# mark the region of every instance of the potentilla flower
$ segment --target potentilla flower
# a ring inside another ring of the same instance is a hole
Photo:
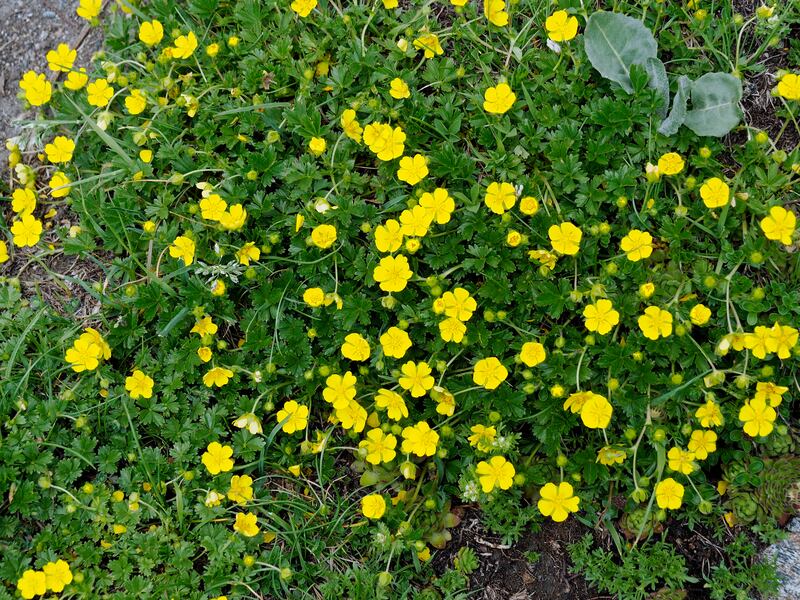
[[[662,509],[680,509],[684,493],[684,486],[676,481],[672,478],[666,478],[658,483],[655,488],[655,493],[658,506]]]
[[[693,453],[674,446],[667,452],[668,468],[671,470],[687,475],[691,474],[695,470],[697,466],[694,461],[695,457]]]
[[[248,412],[243,414],[233,421],[234,426],[241,429],[247,429],[252,435],[261,434],[263,431],[260,419],[252,412]]]
[[[409,265],[408,259],[402,255],[396,256],[388,256],[381,259],[379,265],[374,268],[373,273],[373,277],[379,285],[380,289],[387,292],[399,292],[405,289],[408,281],[413,275]]]
[[[671,152],[663,155],[659,158],[658,165],[659,173],[668,176],[675,176],[683,170],[685,163],[682,157],[677,153]]]
[[[106,107],[111,100],[114,94],[114,89],[106,79],[102,78],[88,84],[87,89],[87,97],[90,105],[102,108]]]
[[[325,293],[321,288],[317,287],[305,289],[303,296],[303,300],[309,307],[316,308],[322,306],[325,301]]]
[[[622,251],[626,253],[628,259],[634,262],[647,258],[652,254],[653,248],[653,239],[650,233],[632,228],[626,236],[622,238],[620,245]]]
[[[33,106],[41,106],[50,101],[52,94],[52,86],[50,82],[44,74],[38,74],[33,71],[29,71],[24,74],[22,79],[19,83],[19,87],[24,91],[26,101]]]
[[[390,94],[393,98],[398,99],[404,99],[410,97],[410,90],[408,84],[400,78],[394,78],[390,83]]]
[[[495,86],[489,88],[485,91],[483,107],[486,112],[493,114],[503,114],[510,110],[516,99],[516,96],[508,84],[503,81]]]
[[[384,8],[389,9],[394,9],[398,7],[399,5],[399,0],[382,0],[383,2]]]
[[[207,315],[197,321],[190,331],[190,333],[196,333],[200,336],[203,337],[207,335],[213,335],[217,333],[218,327],[213,321],[211,316]]]
[[[487,461],[481,461],[477,464],[476,471],[482,489],[484,493],[491,493],[497,487],[503,490],[509,489],[513,484],[513,479],[516,473],[513,465],[504,456],[495,456]]]
[[[384,253],[393,253],[400,249],[403,241],[403,235],[401,225],[397,220],[392,219],[388,219],[385,223],[376,227],[375,232],[375,241],[378,251]]]
[[[744,423],[743,429],[746,434],[751,437],[761,437],[769,435],[772,432],[777,415],[775,409],[768,405],[763,398],[753,398],[744,404],[739,411],[739,420]]]
[[[509,16],[506,10],[506,4],[504,0],[484,0],[483,4],[485,16],[490,23],[501,28],[509,24]]]
[[[323,389],[323,399],[327,402],[333,405],[334,409],[344,408],[355,398],[357,378],[349,371],[346,371],[343,375],[333,374],[326,378],[326,388]]]
[[[775,352],[775,346],[773,336],[771,329],[764,326],[757,326],[752,333],[745,334],[744,339],[744,347],[752,351],[753,355],[757,358],[764,359],[769,354]]]
[[[233,457],[233,449],[229,446],[221,444],[215,441],[208,444],[206,451],[201,457],[201,461],[211,475],[216,475],[222,472],[227,472],[232,470],[234,465]]]
[[[772,407],[776,407],[780,405],[782,401],[782,396],[788,391],[789,387],[777,385],[772,382],[757,382],[755,398],[762,399]]]
[[[395,448],[397,443],[396,437],[390,433],[385,433],[379,428],[374,428],[367,432],[365,439],[359,442],[359,447],[366,450],[365,460],[369,463],[374,465],[391,462],[395,458],[396,454]]]
[[[514,205],[516,201],[516,190],[512,184],[504,182],[493,182],[488,185],[484,201],[487,207],[495,214],[503,214],[506,210],[510,210]]]
[[[317,248],[326,249],[331,247],[337,238],[337,231],[335,227],[329,224],[322,224],[317,226],[312,230],[311,237],[312,241]]]
[[[573,414],[581,411],[589,398],[595,394],[589,391],[579,391],[569,395],[563,405],[563,410],[570,410]]]
[[[325,139],[320,137],[312,137],[308,145],[309,151],[315,156],[319,156],[323,154],[327,148],[327,144]]]
[[[348,404],[344,407],[335,409],[335,416],[339,421],[343,429],[347,430],[351,430],[357,433],[363,431],[368,417],[367,410],[355,400],[350,400]]]
[[[433,456],[436,452],[439,436],[437,432],[431,429],[429,425],[425,421],[421,421],[413,426],[405,427],[402,431],[403,440],[401,450],[407,454],[412,453],[419,457]]]
[[[198,41],[193,31],[189,31],[186,35],[182,35],[175,39],[174,43],[174,47],[171,48],[171,54],[173,58],[182,59],[186,59],[192,56],[198,45]]]
[[[37,595],[43,595],[47,592],[46,580],[46,576],[44,572],[31,569],[26,569],[17,582],[17,589],[19,590],[21,597],[27,600],[34,598]]]
[[[619,322],[619,315],[618,311],[614,310],[612,302],[606,299],[600,299],[596,303],[587,305],[584,309],[583,314],[587,330],[603,335],[608,334]]]
[[[282,429],[283,433],[291,434],[305,429],[308,423],[309,407],[292,400],[285,402],[281,410],[277,411],[276,418],[278,423],[283,422]]]
[[[200,200],[199,206],[201,210],[201,216],[205,219],[213,221],[220,221],[224,214],[227,208],[227,202],[215,193],[213,193]]]
[[[53,174],[47,185],[51,190],[51,196],[56,199],[68,196],[71,190],[71,181],[62,171],[58,171]]]
[[[395,421],[399,421],[403,418],[407,418],[409,414],[407,407],[402,397],[397,393],[393,391],[381,388],[375,396],[376,407],[387,410],[388,418]]]
[[[520,201],[519,210],[524,214],[530,216],[534,215],[538,212],[539,206],[539,201],[535,197],[529,196],[524,196]]]
[[[723,207],[729,203],[730,193],[729,186],[719,178],[713,177],[704,182],[700,189],[701,198],[706,207],[710,209]]]
[[[384,355],[394,358],[399,359],[403,357],[412,344],[411,340],[407,332],[397,327],[392,326],[380,336],[380,343],[382,347]]]
[[[552,225],[548,230],[548,234],[553,250],[563,255],[574,255],[578,253],[582,236],[582,230],[570,222],[564,222],[558,225]]]
[[[545,26],[548,33],[548,38],[554,42],[563,42],[571,40],[577,35],[578,25],[577,17],[568,15],[567,10],[560,10],[555,12],[546,19]]]
[[[147,100],[141,89],[133,89],[129,95],[125,99],[124,103],[128,113],[135,116],[140,114],[147,108]]]
[[[73,577],[69,565],[66,561],[59,559],[59,560],[45,564],[42,570],[46,579],[46,586],[51,592],[59,593],[63,591],[65,587],[73,581]]]
[[[160,21],[153,19],[155,20],[142,22],[139,27],[138,36],[139,40],[147,46],[155,46],[162,41],[164,33],[163,26]]]
[[[397,174],[398,179],[410,185],[415,185],[427,176],[429,172],[426,158],[420,154],[416,154],[412,157],[407,156],[400,158],[399,167]]]
[[[457,319],[450,317],[439,323],[439,327],[441,338],[445,341],[459,343],[462,341],[467,329],[463,323]]]
[[[366,518],[375,520],[379,519],[384,515],[386,508],[386,502],[382,495],[378,494],[371,494],[361,498],[361,512]]]
[[[440,44],[438,36],[430,33],[426,33],[414,40],[413,44],[416,49],[424,51],[424,57],[428,59],[433,58],[434,56],[443,54],[443,49]]]
[[[403,155],[406,135],[400,127],[393,128],[388,124],[384,124],[377,122],[366,126],[363,131],[363,139],[372,152],[376,154],[379,159],[383,161],[390,161]]]
[[[111,349],[109,345],[99,332],[93,328],[87,327],[84,332],[80,337],[96,344],[100,349],[100,358],[106,360],[110,359],[111,355]]]
[[[215,387],[224,387],[234,375],[233,371],[224,367],[212,367],[203,377],[203,384],[210,388]]]
[[[431,392],[431,396],[437,403],[436,410],[437,414],[448,416],[453,416],[456,406],[455,398],[454,395],[444,388],[440,386],[434,386]]]
[[[125,387],[132,399],[143,398],[148,399],[152,397],[153,391],[154,380],[137,368],[132,374],[126,378]]]
[[[557,261],[558,255],[547,250],[539,249],[535,249],[528,252],[529,259],[539,262],[542,268],[549,272],[555,268]]]
[[[566,520],[569,514],[579,511],[580,499],[574,495],[573,487],[568,482],[562,482],[557,485],[554,483],[547,483],[540,490],[540,498],[537,503],[538,508],[541,514],[546,517],[550,517],[554,522],[562,522]]]
[[[49,162],[56,164],[59,163],[66,163],[72,160],[73,155],[75,148],[75,142],[71,139],[64,136],[56,136],[53,141],[45,146],[45,153]]]
[[[716,451],[716,445],[718,437],[714,431],[708,430],[694,430],[691,435],[690,440],[687,446],[688,451],[692,453],[697,460],[704,460],[712,453]]]
[[[89,77],[84,67],[79,69],[70,71],[67,75],[64,83],[64,87],[72,91],[77,91],[83,88],[88,83]]]
[[[69,72],[72,68],[74,62],[77,57],[77,50],[71,49],[67,43],[60,43],[55,50],[48,51],[45,58],[48,62],[48,68],[53,71],[60,72]]]
[[[594,429],[605,429],[608,425],[613,412],[613,408],[606,398],[597,394],[592,393],[587,399],[580,410],[580,416],[583,423],[587,428]]]
[[[603,465],[608,466],[623,463],[627,457],[627,453],[621,448],[609,446],[605,446],[598,451],[596,461]]]
[[[671,314],[667,311],[655,306],[648,306],[645,310],[643,315],[639,316],[638,321],[639,328],[647,339],[656,340],[660,337],[668,337],[672,332],[672,324],[673,318]]]
[[[493,426],[485,426],[481,424],[478,424],[471,426],[470,431],[473,433],[468,438],[470,445],[477,448],[480,452],[490,452],[492,449],[497,436],[497,429]]]
[[[341,114],[340,123],[345,134],[349,138],[358,143],[361,143],[363,130],[357,120],[356,110],[348,109]]]
[[[546,352],[544,346],[538,342],[528,342],[524,343],[520,352],[520,360],[528,367],[534,367],[543,362],[546,358]]]
[[[431,375],[432,371],[428,364],[424,361],[416,363],[412,361],[407,361],[401,368],[402,375],[399,377],[398,382],[403,389],[410,391],[412,397],[420,397],[424,396],[426,392],[432,388],[434,384],[434,377]]]
[[[449,194],[448,190],[444,188],[437,188],[432,192],[426,192],[420,197],[419,206],[423,207],[437,224],[445,224],[450,221],[452,212],[455,210],[455,203],[453,199]]]
[[[712,400],[708,400],[707,402],[699,407],[695,413],[695,416],[699,421],[702,426],[707,428],[712,427],[720,427],[723,423],[723,419],[720,407]]]
[[[171,257],[183,260],[185,267],[193,264],[196,246],[193,240],[185,236],[177,236],[169,248],[169,253]]]
[[[236,204],[229,206],[228,210],[222,213],[219,221],[221,226],[228,231],[236,231],[242,228],[247,218],[247,213],[242,204]]]
[[[213,489],[207,492],[204,502],[205,506],[210,507],[215,507],[220,505],[224,497],[223,495]]]
[[[769,215],[760,221],[760,226],[766,237],[770,240],[779,241],[781,244],[788,245],[792,244],[792,237],[795,231],[797,218],[793,212],[779,206],[770,208]]]
[[[18,220],[14,221],[10,229],[13,236],[14,245],[21,248],[26,247],[33,247],[39,242],[43,228],[42,223],[31,214],[24,214]]]
[[[690,311],[690,319],[693,324],[698,326],[702,326],[708,323],[712,314],[710,309],[706,306],[702,304],[696,304]]]
[[[30,214],[35,210],[37,201],[36,195],[33,190],[26,188],[18,188],[13,191],[12,196],[12,210],[21,215]]]
[[[292,10],[302,18],[306,18],[317,5],[317,0],[294,0],[290,6]]]
[[[253,513],[237,513],[233,527],[234,531],[248,537],[253,537],[257,535],[260,530],[257,523],[257,516]]]
[[[433,219],[433,215],[425,208],[418,204],[412,208],[402,211],[399,217],[402,236],[423,237],[427,234]]]
[[[787,100],[800,100],[800,76],[793,73],[786,73],[781,78],[777,86],[777,94]]]
[[[227,498],[231,501],[240,504],[244,504],[248,501],[253,499],[253,488],[252,490],[253,479],[247,475],[237,476],[239,475],[234,475],[231,480],[229,490],[227,493]]]
[[[444,313],[447,317],[451,317],[463,322],[469,321],[477,307],[477,303],[467,290],[458,286],[451,291],[445,292],[442,296],[442,300],[444,304]]]
[[[354,361],[361,362],[366,361],[370,355],[370,346],[366,339],[358,333],[350,333],[345,337],[345,341],[341,347],[341,352],[344,357]]]
[[[79,0],[79,4],[76,10],[77,15],[85,19],[90,21],[98,16],[102,8],[102,0]]]
[[[6,242],[0,239],[0,265],[6,262],[9,260],[8,249]]]
[[[483,387],[488,390],[496,389],[507,377],[508,371],[500,361],[495,357],[489,357],[480,360],[474,365],[472,378],[474,383]]]

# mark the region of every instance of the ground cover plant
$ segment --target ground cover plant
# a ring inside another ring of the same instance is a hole
[[[755,532],[767,539],[797,503],[799,460],[795,451],[800,267],[796,214],[800,198],[800,7],[790,2],[744,9],[735,3],[483,1],[154,0],[150,2],[79,0],[77,14],[106,31],[105,47],[87,71],[73,68],[77,52],[64,41],[46,55],[50,74],[32,70],[19,82],[21,99],[36,110],[20,138],[11,141],[0,258],[1,412],[0,598],[462,598],[481,559],[466,547],[444,569],[432,570],[430,558],[447,547],[466,505],[480,508],[484,525],[509,546],[545,522],[577,521],[595,532],[569,549],[575,566],[595,588],[621,597],[731,597],[774,590],[774,572],[755,558]],[[713,570],[691,573],[666,536],[676,525],[738,537]],[[767,128],[742,107],[754,94],[772,107]],[[55,268],[71,261],[83,275]],[[784,67],[766,71],[776,55]]]

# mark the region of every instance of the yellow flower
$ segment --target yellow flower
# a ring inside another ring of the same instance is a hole
[[[399,292],[406,288],[408,280],[414,275],[410,269],[408,259],[402,255],[395,256],[388,256],[381,259],[379,265],[374,268],[373,273],[373,277],[379,284],[380,289],[387,292]]]
[[[144,149],[139,152],[139,157],[142,162],[147,163],[151,163],[153,156],[153,151],[149,149]],[[152,223],[152,220],[147,222]],[[151,233],[153,232],[148,232]]]
[[[47,592],[46,580],[46,576],[44,572],[29,569],[24,572],[22,576],[17,582],[17,589],[19,590],[21,597],[27,600],[32,598],[37,595],[43,595]]]
[[[386,508],[386,502],[382,495],[378,494],[371,494],[361,498],[361,511],[363,515],[369,519],[378,520],[384,515]]]
[[[248,242],[237,251],[236,256],[240,264],[247,266],[249,266],[251,261],[259,261],[261,250],[252,242]]]
[[[427,176],[429,172],[427,166],[427,161],[425,157],[420,154],[416,154],[412,157],[404,156],[399,163],[399,168],[397,174],[398,179],[411,185],[415,185]]]
[[[230,446],[224,446],[215,441],[210,443],[207,447],[206,451],[201,458],[203,464],[211,475],[216,475],[222,472],[227,472],[232,470],[234,463],[232,458],[233,450]]]
[[[772,333],[769,328],[762,326],[757,326],[752,333],[746,334],[744,338],[744,347],[752,351],[756,358],[764,359],[770,353],[774,351],[774,346],[772,337]]]
[[[528,367],[533,367],[543,362],[546,358],[546,352],[544,346],[538,342],[527,342],[523,344],[520,354],[520,360]]]
[[[163,27],[159,20],[155,20],[142,22],[140,25],[138,35],[139,40],[147,46],[153,46],[161,42],[164,34]]]
[[[709,454],[716,451],[716,444],[718,437],[714,431],[708,430],[694,430],[691,435],[687,448],[689,452],[693,453],[694,457],[699,460],[705,460]]]
[[[50,82],[44,74],[38,74],[33,71],[29,71],[24,74],[22,79],[19,83],[20,88],[25,92],[25,99],[32,106],[40,106],[46,104],[51,99],[52,93],[52,86]]]
[[[346,371],[343,375],[334,374],[327,377],[326,382],[326,387],[323,391],[323,399],[332,405],[336,409],[347,407],[351,400],[355,399],[356,391],[355,386],[357,382],[356,378],[350,371]]]
[[[237,513],[233,527],[234,531],[242,534],[247,537],[253,537],[257,535],[260,530],[257,523],[257,516],[253,513]]]
[[[194,241],[187,237],[183,236],[177,236],[169,248],[170,257],[182,259],[186,267],[192,264],[194,260],[195,249],[196,249]]]
[[[364,128],[363,135],[363,139],[372,152],[376,154],[379,159],[383,161],[388,161],[402,156],[404,149],[404,143],[406,139],[406,135],[400,127],[392,128],[389,124],[371,123]]]
[[[788,100],[800,100],[800,76],[792,73],[785,73],[782,77],[777,86],[777,94]]]
[[[218,326],[215,324],[210,316],[204,316],[202,319],[198,320],[190,331],[190,333],[196,333],[202,337],[208,335],[214,335],[218,330]]]
[[[291,434],[305,429],[308,423],[309,407],[302,404],[298,404],[295,400],[290,400],[285,402],[281,410],[277,412],[276,419],[278,423],[283,422],[282,430],[284,433]]]
[[[375,240],[376,246],[379,252],[388,253],[396,252],[402,246],[403,235],[400,223],[393,219],[389,219],[383,224],[375,228]]]
[[[359,143],[361,142],[363,130],[358,122],[355,110],[347,109],[342,114],[340,121],[344,133],[351,139]]]
[[[696,465],[694,462],[694,454],[689,451],[685,451],[677,447],[673,447],[667,452],[668,465],[668,469],[687,475],[691,474],[696,469]]]
[[[11,227],[11,232],[13,236],[14,245],[21,247],[32,247],[39,242],[43,228],[41,221],[40,221],[30,214],[24,214],[18,220],[14,221]]]
[[[412,344],[411,340],[407,332],[403,330],[393,326],[381,335],[380,340],[384,355],[394,358],[399,359],[403,357]]]
[[[102,0],[80,0],[78,8],[76,10],[77,15],[85,19],[90,21],[98,16],[102,8]]]
[[[414,40],[413,44],[416,49],[424,51],[424,57],[428,59],[433,58],[434,56],[443,54],[443,50],[441,46],[437,35],[428,33],[422,35],[415,40]]]
[[[709,308],[702,304],[697,304],[691,309],[690,314],[690,319],[693,324],[698,326],[702,326],[706,324],[709,320],[712,314]]]
[[[578,253],[582,236],[582,231],[572,223],[568,222],[564,222],[558,225],[552,225],[548,230],[548,234],[553,250],[563,255],[574,255]]]
[[[367,360],[370,355],[370,347],[368,342],[359,333],[350,333],[345,337],[345,341],[341,347],[341,352],[344,357],[353,361],[362,362]]]
[[[264,433],[260,420],[253,412],[249,412],[243,414],[235,420],[233,421],[233,425],[241,429],[246,429],[253,435]]]
[[[476,310],[477,304],[475,300],[466,289],[458,287],[453,290],[445,292],[442,296],[442,300],[444,305],[444,313],[447,317],[451,317],[463,322],[468,321]]]
[[[493,449],[493,444],[496,438],[497,432],[495,427],[491,426],[485,426],[481,424],[478,424],[471,426],[470,431],[473,433],[468,438],[470,445],[477,448],[480,452],[489,452]]]
[[[477,465],[476,470],[482,489],[484,493],[491,493],[497,487],[503,490],[509,489],[513,484],[513,479],[516,473],[513,465],[502,456],[494,456],[488,461],[480,461]]]
[[[420,397],[424,396],[426,392],[432,388],[434,384],[434,379],[429,365],[425,362],[416,363],[412,361],[407,361],[401,368],[401,375],[397,381],[403,389],[410,391],[412,397]]]
[[[486,112],[493,114],[504,114],[510,109],[516,100],[516,96],[507,83],[501,82],[496,86],[490,87],[485,91],[483,107]]]
[[[450,221],[451,215],[455,208],[455,204],[453,199],[445,188],[437,188],[432,192],[426,192],[420,197],[419,206],[423,207],[436,222],[438,224],[445,224]]]
[[[642,231],[633,228],[621,241],[621,250],[626,253],[628,259],[634,262],[641,260],[648,257],[652,254],[653,246],[653,239],[650,233]]]
[[[369,463],[374,465],[391,462],[395,458],[396,454],[395,448],[397,443],[396,437],[390,433],[386,434],[379,428],[372,428],[366,435],[366,439],[359,442],[359,447],[366,450],[365,460]]]
[[[313,308],[319,307],[323,305],[325,298],[324,292],[321,288],[317,287],[313,287],[305,290],[303,294],[303,301],[308,305]]]
[[[312,230],[311,235],[312,242],[319,248],[324,249],[331,247],[337,238],[337,230],[333,225],[327,224],[322,224],[317,226]]]
[[[437,414],[448,416],[453,416],[456,406],[456,404],[454,395],[444,388],[435,385],[432,389],[431,396],[437,403],[436,410]]]
[[[89,104],[98,107],[106,107],[111,100],[114,94],[114,89],[106,79],[99,79],[92,82],[87,86],[87,95]]]
[[[516,192],[513,185],[506,183],[491,182],[487,188],[484,200],[487,207],[495,214],[503,214],[506,210],[510,210],[514,205],[516,201]]]
[[[495,357],[489,357],[480,360],[474,365],[472,378],[474,383],[483,387],[488,390],[496,389],[507,377],[508,371],[500,361]]]
[[[509,20],[509,16],[507,12],[505,12],[506,4],[504,0],[484,0],[483,4],[485,16],[490,23],[496,26],[501,27],[508,25]]]
[[[596,332],[601,335],[605,335],[611,331],[619,322],[619,313],[614,309],[611,301],[606,299],[600,299],[596,303],[588,305],[584,308],[583,315],[585,319],[585,325],[588,331]]]
[[[64,87],[73,91],[77,91],[83,88],[87,84],[89,77],[86,71],[82,66],[79,70],[73,70],[69,72],[64,83]]]
[[[65,358],[75,372],[81,372],[87,370],[91,371],[97,368],[102,352],[101,348],[91,336],[82,335],[74,341],[73,346],[66,351]]]
[[[6,262],[9,260],[8,249],[6,242],[0,239],[0,265]]]
[[[672,324],[673,318],[671,314],[667,311],[655,306],[648,306],[645,310],[643,315],[639,315],[638,322],[639,327],[647,339],[656,340],[660,337],[668,337],[672,332]]]
[[[651,298],[655,291],[655,286],[652,282],[648,282],[643,284],[639,288],[639,294],[642,298],[646,299]]]
[[[325,139],[320,137],[312,137],[309,143],[308,147],[310,152],[315,156],[319,156],[325,152],[327,145]]]
[[[579,508],[580,499],[574,495],[573,487],[568,482],[562,482],[557,485],[553,483],[547,483],[540,490],[540,498],[537,503],[538,509],[543,516],[549,517],[555,522],[561,522],[565,521],[570,513],[578,512]]]
[[[222,219],[227,207],[227,202],[216,193],[212,193],[202,199],[199,204],[201,211],[201,216],[205,219],[213,221],[219,221]]]
[[[399,78],[394,78],[390,83],[390,94],[393,98],[398,99],[404,99],[410,97],[410,92],[409,87],[406,82]]]
[[[462,322],[457,319],[450,317],[439,323],[439,327],[441,338],[445,341],[459,343],[462,341],[467,328]]]
[[[677,153],[671,152],[663,155],[659,158],[658,165],[659,173],[664,175],[671,176],[678,174],[683,170],[685,164],[683,158]]]
[[[63,172],[58,171],[53,174],[47,185],[51,188],[51,196],[54,198],[60,198],[68,196],[71,189],[70,185],[71,181]]]
[[[186,59],[192,56],[198,45],[198,41],[193,31],[189,31],[187,35],[182,35],[175,39],[174,43],[174,47],[171,48],[171,53],[173,58],[182,59]]]
[[[609,446],[605,446],[598,451],[596,461],[603,465],[608,466],[615,464],[621,464],[627,458],[627,454],[623,449]]]
[[[251,477],[247,475],[237,476],[239,475],[234,475],[231,480],[229,490],[227,493],[227,498],[231,501],[240,504],[245,504],[248,500],[252,500],[253,496],[253,492],[252,485],[253,481]]]
[[[768,405],[763,398],[753,398],[744,404],[739,411],[739,420],[744,423],[743,429],[746,434],[751,437],[761,437],[769,435],[772,431],[774,427],[774,422],[777,416],[775,409]]]
[[[535,215],[538,211],[539,207],[539,202],[535,197],[529,196],[525,196],[520,200],[520,204],[519,208],[522,213],[529,216]]]
[[[433,219],[433,215],[421,205],[417,205],[412,208],[402,211],[399,218],[400,222],[402,235],[411,236],[424,237],[427,233]]]
[[[143,398],[151,398],[153,394],[153,390],[154,380],[140,370],[138,369],[133,371],[132,375],[126,378],[125,387],[132,399]]]
[[[210,388],[214,386],[219,387],[225,386],[234,375],[233,371],[224,367],[212,367],[203,377],[203,384]]]
[[[586,400],[580,410],[580,416],[583,423],[587,428],[594,429],[605,429],[608,425],[614,409],[605,397],[592,393]]]
[[[429,425],[425,421],[421,421],[413,426],[405,427],[402,431],[403,442],[402,443],[402,451],[407,454],[412,453],[419,457],[429,456],[433,456],[436,452],[439,436],[437,432],[431,429]]]
[[[714,177],[704,182],[700,189],[701,197],[706,207],[711,209],[726,206],[729,201],[730,191],[728,185],[719,178]]]
[[[781,404],[783,394],[787,392],[789,388],[785,386],[780,386],[770,382],[758,382],[757,384],[755,398],[761,399],[768,403],[771,407],[776,407]]]
[[[365,425],[368,417],[366,410],[355,400],[351,400],[345,407],[335,409],[335,416],[340,422],[342,427],[346,430],[352,430],[357,433],[363,431]]]
[[[695,413],[695,416],[703,427],[717,427],[722,425],[723,421],[722,413],[719,406],[713,400],[708,400],[707,402],[699,407]]]
[[[593,396],[594,392],[584,391],[579,391],[569,395],[563,405],[563,410],[570,410],[573,414],[581,411],[589,398]]]
[[[215,58],[219,52],[221,46],[217,43],[211,43],[206,46],[205,51],[207,55],[211,58]]]
[[[376,407],[386,409],[388,418],[397,421],[408,416],[408,409],[403,399],[400,395],[393,391],[381,388],[375,396]]]
[[[70,72],[77,56],[77,50],[69,48],[68,44],[64,43],[60,43],[55,50],[48,51],[45,58],[48,62],[48,68],[53,71],[60,72]]]
[[[56,593],[62,592],[66,586],[74,580],[69,565],[66,561],[60,559],[54,562],[49,562],[42,567],[46,578],[46,587],[50,590]]]
[[[578,25],[577,17],[568,15],[567,10],[559,10],[547,17],[545,24],[549,39],[555,42],[563,42],[571,40],[577,35]]]
[[[655,493],[658,506],[662,509],[677,509],[681,507],[684,491],[684,486],[676,481],[672,478],[666,478],[658,483],[655,488]]]
[[[141,89],[133,89],[130,94],[125,99],[124,104],[129,114],[134,115],[139,115],[146,109],[147,105],[146,98]]]
[[[206,363],[210,361],[213,355],[213,351],[207,346],[203,346],[197,349],[197,354],[200,360],[204,363]]]
[[[790,245],[792,242],[792,235],[794,234],[796,226],[796,217],[794,213],[779,206],[770,208],[769,215],[760,221],[760,226],[767,239],[777,241],[785,245]]]
[[[221,216],[219,222],[224,229],[231,231],[238,231],[244,224],[247,217],[247,212],[241,204],[233,204]]]
[[[397,8],[399,4],[399,0],[383,0],[383,2],[384,8],[388,9],[392,9]]]
[[[294,0],[290,6],[292,10],[296,13],[302,18],[306,18],[317,5],[317,0]]]

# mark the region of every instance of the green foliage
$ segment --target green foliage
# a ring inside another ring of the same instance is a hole
[[[739,534],[729,543],[725,545],[726,561],[712,567],[710,575],[706,579],[705,587],[709,590],[710,597],[714,600],[724,600],[731,598],[738,600],[748,600],[755,597],[770,597],[777,592],[779,583],[775,570],[775,566],[768,561],[759,560],[757,548],[743,535]]]

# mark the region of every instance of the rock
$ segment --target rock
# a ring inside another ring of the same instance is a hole
[[[794,518],[787,527],[787,538],[767,548],[764,553],[765,557],[775,561],[780,582],[780,588],[774,600],[800,600],[800,518]]]

